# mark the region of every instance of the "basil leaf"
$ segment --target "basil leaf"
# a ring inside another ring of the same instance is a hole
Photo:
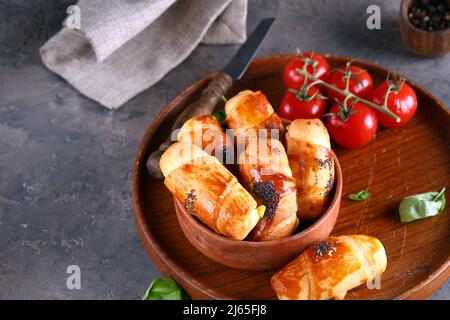
[[[152,282],[147,290],[144,295],[143,300],[189,300],[189,298],[183,290],[175,281],[170,278],[155,278]]]
[[[437,192],[430,192],[408,196],[403,199],[400,204],[399,209],[400,218],[401,222],[408,222],[433,216],[440,214],[444,210],[445,206],[445,188],[443,188]]]
[[[349,198],[354,201],[362,201],[370,199],[371,194],[366,190],[362,190],[357,193],[351,194],[349,194]]]
[[[217,111],[212,114],[217,118],[217,120],[220,122],[226,119],[226,114],[224,110],[220,111]]]

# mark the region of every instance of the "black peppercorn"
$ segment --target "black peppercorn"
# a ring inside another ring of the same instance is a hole
[[[450,0],[415,0],[412,4],[408,11],[408,18],[413,25],[418,28],[422,30],[431,32],[436,31],[443,30],[449,28],[450,24]]]

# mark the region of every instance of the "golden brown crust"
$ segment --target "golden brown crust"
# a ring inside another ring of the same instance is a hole
[[[162,174],[166,177],[174,170],[184,164],[200,163],[205,164],[212,163],[212,164],[220,162],[214,157],[204,157],[209,155],[200,148],[187,142],[177,142],[170,146],[162,155],[160,159],[160,167]]]
[[[177,142],[166,150],[161,158],[160,165],[165,178],[164,183],[176,199],[180,201],[188,212],[194,215],[216,232],[223,234],[233,239],[243,240],[258,222],[259,218],[256,208],[258,204],[230,172],[214,157],[209,155],[198,147],[186,142]]]
[[[255,209],[257,205],[253,198],[243,187],[238,181],[237,181],[232,184],[229,192],[229,196],[225,196],[222,204],[219,208],[217,219],[217,226],[221,233],[228,237],[233,239],[242,240],[246,237],[259,221],[259,216]]]
[[[265,205],[266,209],[265,213],[262,219],[252,231],[248,238],[257,241],[265,241],[281,239],[291,235],[298,225],[295,181],[292,176],[288,161],[283,145],[277,140],[255,139],[251,139],[246,147],[245,152],[241,153],[239,160],[240,175],[243,183],[256,199],[259,204]]]
[[[253,138],[258,138],[254,135],[262,134],[265,138],[277,138],[281,141],[284,141],[285,128],[280,119],[276,114],[270,103],[262,92],[259,91],[255,92],[249,90],[245,90],[228,100],[225,106],[225,110],[227,115],[227,123],[230,128],[235,130],[235,136],[247,136]],[[274,136],[269,130],[278,129],[278,137]],[[268,130],[266,135],[266,131],[260,132],[260,129]]]
[[[298,215],[300,219],[311,220],[317,219],[327,208],[331,199],[331,193],[334,182],[334,162],[330,147],[329,136],[325,127],[319,119],[315,119],[307,120],[300,119],[293,121],[288,128],[288,132],[286,136],[287,144],[287,152],[291,168],[296,181],[298,206]]]
[[[387,263],[384,247],[378,239],[363,235],[348,235],[350,236],[330,237],[323,241],[314,243],[299,256],[272,277],[271,284],[279,299],[298,300],[340,299],[344,298],[347,291],[352,289],[367,281],[372,280],[385,271]]]
[[[296,119],[290,124],[288,128],[289,134],[292,138],[295,138],[315,144],[321,145],[331,150],[330,139],[328,132],[326,128],[320,119]]]
[[[217,217],[217,210],[222,204],[224,197],[226,197],[230,190],[230,185],[236,182],[236,178],[230,175],[220,163],[207,165],[199,164],[186,164],[171,172],[165,179],[165,185],[180,202],[189,213],[197,217],[216,232],[221,233],[216,223]]]
[[[232,144],[229,138],[223,130],[215,116],[211,115],[205,115],[207,116],[194,117],[185,122],[178,133],[178,141],[184,141],[196,145],[211,155],[218,156],[220,158],[225,150]]]
[[[233,129],[249,129],[261,123],[269,118],[274,112],[272,107],[263,93],[259,91],[255,92],[248,90],[240,92],[226,102],[225,109],[227,116],[227,122],[229,127]]]

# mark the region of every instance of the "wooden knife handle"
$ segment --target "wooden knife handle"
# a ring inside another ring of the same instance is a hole
[[[232,82],[232,78],[228,75],[224,73],[220,73],[214,77],[203,91],[199,99],[188,106],[179,114],[172,127],[171,132],[182,127],[183,124],[192,117],[201,116],[211,114],[223,95],[231,88]],[[163,177],[160,169],[159,162],[161,156],[168,147],[174,142],[170,140],[170,133],[168,139],[160,145],[159,148],[150,155],[146,163],[147,170],[153,177],[162,179]]]

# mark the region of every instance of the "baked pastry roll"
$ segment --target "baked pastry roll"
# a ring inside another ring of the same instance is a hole
[[[287,152],[289,163],[296,181],[298,206],[298,215],[299,219],[312,220],[317,219],[328,207],[335,176],[334,160],[330,144],[330,140],[328,132],[320,119],[296,119],[288,126],[286,136]]]
[[[261,206],[257,208],[257,203],[238,181],[215,157],[209,155],[198,147],[186,142],[177,142],[167,149],[162,156],[160,162],[160,168],[165,178],[164,182],[166,186],[174,196],[190,214],[194,215],[213,230],[232,239],[243,240],[255,226],[264,213],[265,208]]]
[[[371,281],[385,271],[387,263],[387,257],[383,246],[379,240],[373,237],[364,235],[348,235],[350,236],[330,237],[323,241],[314,243],[298,257],[291,262],[271,278],[271,284],[279,299],[288,300],[310,300],[343,299],[348,291],[367,281]]]
[[[239,158],[239,166],[240,176],[244,185],[250,192],[259,204],[265,205],[266,209],[263,217],[249,235],[249,240],[260,241],[266,241],[280,239],[290,236],[294,231],[298,225],[297,210],[297,203],[295,181],[292,175],[287,156],[283,146],[280,141],[273,139],[250,139],[244,152],[242,152]]]
[[[228,127],[235,130],[235,136],[239,138],[245,139],[245,137],[254,138],[262,137],[267,138],[278,138],[279,140],[284,141],[285,129],[283,124],[264,94],[260,91],[254,92],[250,90],[246,90],[240,92],[225,103],[225,111],[227,115],[227,123]],[[274,135],[273,129],[278,130],[278,134]]]
[[[178,141],[184,141],[196,145],[209,154],[215,156],[223,163],[225,163],[226,150],[231,147],[231,141],[222,128],[215,116],[211,115],[205,115],[207,116],[194,117],[185,122],[178,133],[177,137]]]

